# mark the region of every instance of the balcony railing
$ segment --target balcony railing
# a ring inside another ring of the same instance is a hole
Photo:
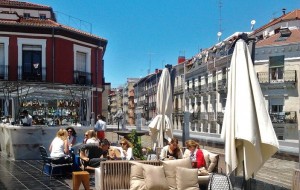
[[[8,66],[6,65],[0,65],[0,80],[8,80]]]
[[[216,91],[216,82],[211,82],[213,83],[209,83],[208,86],[208,91]]]
[[[91,73],[84,72],[80,71],[74,71],[74,84],[85,85],[92,85],[91,77]]]
[[[297,123],[297,115],[296,111],[292,111],[288,112],[276,112],[270,113],[270,116],[272,123]]]
[[[201,112],[200,115],[200,119],[203,120],[208,120],[208,113],[206,112]]]
[[[196,121],[200,120],[200,112],[196,113],[194,113],[190,114],[190,121],[193,122],[198,122]]]
[[[218,83],[218,91],[225,91],[226,89],[226,79],[222,79],[224,80],[219,80]]]
[[[45,76],[42,75],[45,75],[46,71],[46,69],[44,67],[40,69],[36,69],[29,71],[25,71],[21,65],[19,68],[18,66],[18,80],[31,81],[45,81]]]
[[[183,86],[181,85],[179,85],[174,88],[174,92],[175,94],[182,93],[183,93]]]
[[[215,112],[208,112],[208,120],[211,121],[216,121]]]
[[[286,70],[283,75],[283,79],[271,80],[270,81],[271,75],[267,72],[258,72],[257,75],[259,82],[259,83],[263,84],[274,83],[278,84],[279,83],[293,83],[297,82],[297,77],[296,70]]]
[[[217,112],[217,123],[221,125],[223,123],[224,113],[222,112]]]
[[[208,89],[207,85],[201,85],[201,93],[206,93]]]

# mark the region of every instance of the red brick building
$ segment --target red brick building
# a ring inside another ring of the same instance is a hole
[[[0,93],[1,102],[0,107],[3,115],[18,113],[10,104],[19,105],[21,99],[26,97],[26,103],[37,101],[42,106],[46,105],[45,101],[51,99],[55,99],[59,102],[68,102],[65,104],[70,104],[70,102],[77,102],[79,106],[77,111],[81,122],[88,121],[92,111],[96,114],[101,114],[102,100],[102,93],[104,81],[104,62],[103,58],[107,44],[107,40],[86,32],[58,23],[52,8],[48,6],[35,4],[24,2],[0,0],[0,87],[4,93]],[[9,102],[9,111],[5,110],[5,106]],[[57,111],[59,106],[57,102]],[[23,89],[22,93],[19,89]]]

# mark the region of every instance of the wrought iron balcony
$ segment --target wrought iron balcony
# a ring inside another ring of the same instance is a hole
[[[226,85],[226,79],[221,79],[223,80],[219,80],[218,83],[218,91],[226,91],[227,85],[226,87],[227,83]]]
[[[206,93],[208,89],[207,85],[201,85],[201,93]]]
[[[75,71],[73,72],[74,74],[74,84],[85,85],[92,85],[91,77],[91,73],[79,71]]]
[[[273,87],[280,86],[284,86],[282,85],[289,87],[295,87],[295,83],[297,82],[297,75],[296,70],[285,70],[283,74],[283,79],[277,79],[271,80],[271,74],[270,74],[267,72],[258,72],[257,75],[259,83],[263,86],[275,86]]]
[[[200,114],[200,118],[202,121],[207,120],[208,120],[208,113],[206,112],[201,112]]]
[[[288,112],[276,112],[270,113],[270,116],[272,123],[292,123],[296,124],[297,122],[297,115],[296,111],[292,111]]]
[[[194,113],[190,114],[190,121],[193,122],[198,122],[196,121],[200,120],[200,112],[196,112],[198,113]]]
[[[181,85],[177,85],[179,86],[174,87],[174,94],[184,93],[183,92],[183,86]]]
[[[215,114],[216,116],[215,112],[208,112],[208,120],[211,121],[216,121],[216,119]]]
[[[29,71],[30,70],[26,70],[21,66],[19,67],[18,68],[18,80],[31,81],[45,81],[45,77],[42,77],[44,76],[42,75],[46,73],[46,69],[44,67],[42,68],[36,68],[38,69],[33,68]]]
[[[211,82],[213,83],[209,83],[208,86],[208,91],[216,91],[216,82]]]
[[[223,123],[224,113],[222,112],[217,112],[217,123],[221,125]]]
[[[8,80],[8,66],[6,65],[0,65],[0,80]]]

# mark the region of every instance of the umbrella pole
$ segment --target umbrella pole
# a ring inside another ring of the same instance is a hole
[[[241,189],[245,190],[252,189],[250,188],[248,188],[248,183],[250,180],[246,180],[245,177],[246,173],[245,175],[245,164],[243,160],[243,181]],[[251,185],[249,186],[250,187],[251,187]]]

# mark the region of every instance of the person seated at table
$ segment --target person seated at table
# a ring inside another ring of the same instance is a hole
[[[132,143],[127,140],[128,139],[122,138],[120,141],[120,143],[121,147],[119,148],[121,155],[119,156],[123,159],[121,160],[132,160],[134,159],[132,151],[132,147],[133,147]]]
[[[95,143],[99,143],[99,138],[98,140],[97,135],[95,131],[93,130],[88,130],[87,132],[88,136],[87,139],[86,144]]]
[[[50,157],[55,158],[61,158],[56,160],[57,163],[66,162],[70,160],[69,154],[69,150],[67,138],[68,135],[66,130],[64,129],[59,129],[57,133],[56,132],[56,136],[51,143],[49,149],[50,153]]]
[[[183,157],[182,152],[178,144],[178,139],[174,138],[172,138],[169,142],[169,144],[163,147],[160,154],[160,159],[163,160],[168,160],[181,159]]]
[[[88,131],[86,131],[84,135],[84,138],[82,143],[85,144],[86,144],[86,143],[88,139]]]
[[[76,139],[77,135],[76,137],[76,132],[74,128],[73,127],[70,127],[66,128],[66,129],[68,133],[68,136],[67,141],[68,139],[68,144],[69,148],[76,144]]]
[[[206,166],[206,164],[203,152],[202,151],[200,148],[199,144],[196,141],[192,140],[187,140],[185,143],[185,144],[187,148],[184,153],[183,158],[190,158],[193,163],[197,163],[196,164],[192,166],[196,168],[201,168]]]
[[[108,151],[110,147],[110,143],[107,139],[103,139],[97,144],[93,143],[91,144],[83,144],[80,148],[80,158],[83,162],[83,163],[81,167],[82,170],[95,170],[95,168],[100,166],[100,164],[102,161],[106,161],[108,159],[114,159],[109,156],[108,155]],[[88,151],[88,156],[87,154]]]

